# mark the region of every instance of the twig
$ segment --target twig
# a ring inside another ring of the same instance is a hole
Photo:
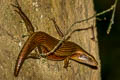
[[[68,33],[70,32],[72,27],[79,23],[81,23],[85,21],[87,21],[93,18],[104,14],[114,9],[116,7],[113,5],[108,9],[103,11],[92,16],[86,19],[85,19],[78,21],[74,22],[68,29],[64,36],[58,43],[52,50],[45,54],[41,54],[41,56],[45,56],[49,55],[55,51],[62,43],[62,42],[68,38],[69,37]]]
[[[114,25],[114,20],[115,14],[117,3],[118,0],[116,0],[113,6],[114,6],[114,7],[111,20],[110,21],[109,28],[108,26],[107,34],[109,34],[111,30],[113,23]]]

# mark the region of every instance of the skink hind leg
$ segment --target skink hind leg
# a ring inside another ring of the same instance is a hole
[[[40,54],[42,53],[42,50],[40,46],[38,46],[36,50],[36,47],[34,51],[35,51],[35,52],[28,55],[26,59],[32,58],[33,59],[40,59],[41,58]],[[38,49],[38,50],[37,51],[37,49]],[[38,55],[38,53],[39,53],[39,54]]]
[[[36,53],[32,53],[29,55],[28,56],[26,59],[31,59],[29,58],[36,59],[40,59],[41,56]]]
[[[22,10],[17,0],[16,1],[16,5],[11,4],[13,5],[12,6],[16,8],[15,12],[17,12],[23,20],[25,23],[27,30],[27,31],[31,37],[34,32],[34,28],[31,22],[26,15]],[[28,56],[29,53],[25,52],[27,53],[22,53],[22,55],[19,54],[18,59],[16,62],[15,71],[14,70],[14,75],[17,76],[23,63]],[[32,47],[32,46],[31,45],[31,47]],[[36,47],[37,47],[37,46],[36,45]],[[29,51],[29,50],[28,49],[28,51]],[[29,57],[30,57],[30,56],[29,55]],[[32,57],[32,56],[31,55],[31,57]]]
[[[12,4],[13,8],[14,7],[18,9],[14,11],[17,12],[23,20],[25,23],[27,30],[30,35],[34,32],[34,28],[31,22],[24,12],[22,10],[17,0],[16,1],[16,5]]]
[[[26,26],[27,32],[30,34],[28,35],[22,36],[24,37],[32,35],[34,32],[34,28],[31,22],[24,12],[22,10],[17,0],[16,1],[16,5],[14,5],[12,4],[13,7],[17,8],[17,10],[15,10],[20,16],[23,20]],[[38,53],[36,48],[35,51],[37,53]],[[40,47],[36,47],[38,48]],[[41,49],[39,49],[39,50],[40,50]]]

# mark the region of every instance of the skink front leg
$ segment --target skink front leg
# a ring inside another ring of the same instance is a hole
[[[53,21],[55,28],[58,34],[61,38],[65,36],[64,35],[62,31],[61,31],[59,26],[57,24],[55,20],[55,18],[49,18],[48,16],[49,19]],[[45,54],[41,54],[42,57],[46,57],[50,55],[51,54],[53,53],[49,53],[49,52]]]
[[[65,58],[64,61],[64,68],[66,68],[67,69],[69,65],[70,56],[69,58],[69,56]]]
[[[59,26],[57,24],[55,20],[55,18],[48,18],[53,21],[55,28],[58,34],[61,38],[65,36],[64,35],[62,31],[61,31]]]

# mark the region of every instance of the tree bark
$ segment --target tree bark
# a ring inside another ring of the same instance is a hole
[[[20,16],[15,13],[13,7],[9,4],[15,4],[15,0],[0,0],[0,45],[0,80],[99,80],[101,79],[100,74],[100,62],[98,50],[97,36],[96,27],[95,28],[96,24],[95,18],[92,19],[81,23],[74,26],[72,29],[82,28],[86,28],[92,26],[94,26],[94,30],[95,40],[97,41],[92,41],[91,38],[93,37],[91,29],[83,31],[77,32],[76,32],[71,36],[70,41],[72,41],[78,44],[88,52],[94,56],[98,62],[98,69],[94,70],[89,67],[79,63],[72,61],[70,61],[70,66],[67,70],[63,68],[63,61],[53,61],[47,60],[43,58],[35,60],[34,59],[30,59],[26,60],[22,67],[18,77],[14,77],[13,72],[14,72],[14,68],[17,57],[23,45],[28,37],[22,39],[22,35],[27,33],[25,25]],[[47,17],[49,17],[53,18],[54,17],[57,23],[63,32],[65,33],[66,31],[70,26],[72,24],[76,21],[80,20],[85,19],[95,14],[93,2],[93,0],[18,0],[20,5],[25,13],[29,18],[32,22],[36,31],[43,31],[59,39],[60,38],[57,33],[54,26],[53,22]]]

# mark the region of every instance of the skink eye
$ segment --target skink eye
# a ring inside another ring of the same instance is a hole
[[[92,63],[92,59],[88,56],[83,54],[79,56],[79,59],[84,60],[91,61]]]

